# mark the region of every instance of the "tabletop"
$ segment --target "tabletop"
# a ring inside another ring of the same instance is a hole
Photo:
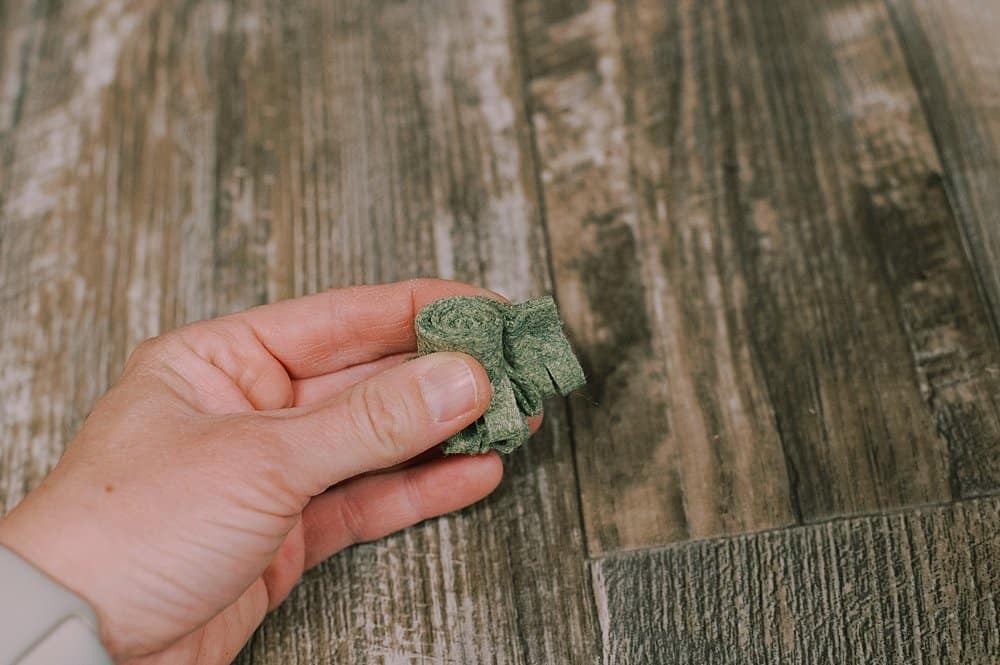
[[[590,381],[584,390],[547,403],[543,431],[506,460],[506,477],[496,494],[473,507],[347,550],[311,572],[242,650],[238,663],[553,663],[994,662],[1000,648],[1000,44],[1000,5],[990,0],[188,0],[0,0],[0,514],[12,508],[47,472],[138,341],[184,323],[337,286],[437,275],[484,285],[516,300],[552,293]]]

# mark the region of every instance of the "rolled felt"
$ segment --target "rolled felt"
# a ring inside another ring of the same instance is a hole
[[[544,398],[558,394],[567,394],[585,383],[584,373],[565,336],[555,303],[551,296],[544,296],[518,304],[509,304],[481,296],[456,296],[435,301],[423,307],[416,316],[415,325],[419,355],[440,351],[459,351],[471,355],[482,364],[494,388],[491,403],[481,418],[447,440],[443,451],[448,454],[457,453],[478,454],[493,449],[508,454],[528,439],[527,416],[540,414]]]

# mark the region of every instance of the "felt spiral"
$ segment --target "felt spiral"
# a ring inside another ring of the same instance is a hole
[[[505,303],[489,298],[477,296],[456,296],[435,301],[422,308],[416,317],[415,326],[417,334],[418,350],[421,354],[442,351],[460,351],[473,356],[484,366],[492,382],[498,380],[504,372],[503,339],[505,320]]]
[[[484,366],[493,386],[493,395],[489,407],[480,419],[447,440],[445,453],[483,453],[492,448],[507,453],[522,445],[529,435],[525,417],[541,413],[543,399],[556,394],[567,394],[585,383],[584,374],[564,334],[554,300],[549,295],[517,304],[510,304],[481,296],[456,296],[435,301],[422,308],[414,321],[420,355],[440,351],[459,351],[473,356]]]

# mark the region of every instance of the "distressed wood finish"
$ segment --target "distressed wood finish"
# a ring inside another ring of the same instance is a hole
[[[1000,650],[1000,569],[1000,500],[993,498],[903,513],[851,519],[769,533],[682,545],[659,551],[609,557],[594,564],[604,638],[604,663],[706,664],[823,663],[994,663]]]
[[[962,226],[964,243],[991,309],[994,335],[1000,330],[1000,147],[1000,44],[995,37],[1000,29],[1000,8],[993,3],[971,0],[964,2],[928,2],[924,0],[889,0],[889,6],[944,167],[944,183]],[[1000,487],[1000,447],[996,444],[983,454],[976,445],[961,445],[955,450],[966,459],[956,467],[956,488],[962,497],[993,493]],[[996,361],[965,358],[963,375],[968,378],[955,387],[966,392],[970,383],[979,394],[989,391],[996,395],[991,378],[984,380],[982,373],[998,374]],[[955,391],[953,386],[943,386],[942,394]],[[995,425],[988,428],[997,442]]]
[[[340,554],[311,573],[255,635],[238,660],[246,665],[337,662],[564,663],[621,662],[981,662],[1000,651],[998,617],[1000,490],[999,207],[996,13],[975,0],[859,0],[764,2],[673,0],[118,0],[0,0],[0,515],[39,483],[139,340],[183,323],[330,287],[435,274],[485,284],[517,300],[554,290],[591,382],[582,393],[548,404],[543,432],[509,459],[502,488],[475,507]]]
[[[785,3],[637,1],[523,4],[522,18],[530,68],[530,88],[558,296],[595,381],[596,408],[571,402],[588,544],[592,553],[740,532],[991,491],[998,482],[997,348],[941,182],[941,168],[885,7],[877,2]]]
[[[341,2],[66,3],[46,14],[43,4],[4,4],[2,235],[0,239],[0,274],[5,314],[0,321],[3,355],[0,504],[8,510],[45,474],[95,399],[115,377],[129,349],[139,340],[181,323],[332,286],[436,274],[485,284],[518,300],[550,290],[510,17],[504,2]],[[256,636],[241,658],[244,663],[333,662],[424,659],[446,662],[593,662],[599,639],[583,548],[567,421],[557,401],[549,406],[544,432],[510,461],[502,488],[482,505],[340,555],[313,573]]]
[[[558,296],[569,331],[580,349],[594,403],[571,401],[588,543],[591,554],[732,531],[744,531],[791,523],[795,519],[780,442],[762,380],[756,377],[739,310],[726,305],[726,275],[717,274],[698,250],[708,238],[708,228],[691,229],[692,255],[679,260],[692,270],[677,284],[669,283],[658,258],[660,250],[633,174],[636,157],[630,135],[631,104],[621,55],[630,34],[620,34],[615,6],[610,2],[552,4],[527,2],[522,4],[522,25],[528,56],[532,108]]]
[[[135,22],[115,11],[103,16],[81,2],[48,15],[36,2],[4,3],[0,154],[0,214],[0,301],[4,310],[0,322],[0,418],[3,444],[0,459],[0,510],[9,510],[48,472],[60,455],[66,438],[79,427],[88,410],[117,374],[129,345],[157,331],[149,321],[159,313],[149,306],[159,300],[155,291],[158,271],[162,270],[161,231],[149,212],[154,203],[137,190],[126,163],[138,156],[110,138],[119,137],[131,146],[136,118],[135,107],[118,97],[109,77],[122,53]],[[125,200],[115,200],[103,183],[111,183],[110,190],[130,192]],[[101,40],[89,40],[83,27],[93,25]]]
[[[994,324],[1000,320],[1000,230],[1000,119],[1000,42],[996,37],[1000,30],[1000,6],[988,0],[941,1],[933,0],[887,0],[945,168],[945,184],[962,222],[968,249],[976,261],[980,280],[992,304]]]

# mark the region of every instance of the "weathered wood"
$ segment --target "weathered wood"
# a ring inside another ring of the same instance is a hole
[[[510,18],[502,2],[367,2],[312,3],[288,13],[279,2],[264,24],[276,48],[290,48],[290,72],[271,72],[267,50],[260,56],[261,70],[245,67],[247,90],[260,74],[279,79],[292,74],[302,82],[300,129],[302,190],[289,198],[308,207],[293,222],[293,235],[308,241],[295,245],[298,279],[319,284],[387,281],[418,274],[435,274],[483,283],[517,300],[550,290],[517,64],[513,56]],[[547,412],[545,432],[509,461],[506,483],[492,499],[460,515],[437,520],[380,543],[355,549],[318,570],[257,636],[247,651],[247,662],[285,662],[288,646],[315,663],[427,658],[445,662],[587,662],[596,658],[596,623],[582,551],[582,538],[565,414],[556,402]],[[309,245],[308,238],[318,238],[322,252]]]
[[[592,553],[721,533],[779,526],[794,521],[781,445],[763,381],[757,376],[741,313],[726,290],[743,291],[738,273],[716,274],[711,258],[699,256],[701,247],[713,251],[709,228],[689,230],[692,256],[676,259],[686,267],[671,284],[659,263],[659,248],[634,173],[636,156],[630,139],[632,110],[626,94],[630,84],[622,62],[622,49],[633,48],[640,36],[619,30],[614,2],[552,4],[525,2],[521,7],[530,78],[530,90],[557,291],[569,331],[581,351],[594,404],[571,400],[589,548]],[[661,112],[669,115],[680,100],[675,96]],[[664,34],[663,38],[678,44],[684,37]]]
[[[994,325],[1000,326],[1000,243],[1000,132],[1000,42],[995,38],[1000,30],[1000,6],[988,0],[969,0],[942,2],[934,0],[887,0],[906,57],[945,168],[944,181],[963,227],[967,247],[975,262],[981,282],[992,305]]]
[[[436,274],[479,282],[519,300],[551,290],[511,19],[504,2],[251,1],[243,2],[63,3],[50,11],[29,7],[5,34],[0,118],[4,124],[0,256],[2,380],[0,384],[0,506],[8,510],[45,474],[98,395],[114,380],[129,349],[141,339],[181,323],[332,286]],[[260,631],[241,657],[244,663],[335,662],[426,659],[447,662],[593,662],[599,647],[564,408],[550,404],[543,433],[509,461],[502,489],[482,505],[345,553],[315,571]]]
[[[332,286],[435,274],[483,283],[519,300],[554,288],[591,380],[587,394],[548,404],[545,430],[510,460],[502,489],[476,507],[341,554],[311,574],[245,648],[239,662],[596,662],[603,642],[607,662],[978,662],[1000,651],[997,611],[998,499],[907,512],[827,522],[839,514],[994,493],[1000,485],[1000,362],[986,302],[1000,304],[996,233],[997,123],[991,12],[968,0],[942,5],[923,0],[749,3],[726,0],[483,0],[295,0],[67,2],[7,0],[0,14],[0,515],[40,481],[138,340],[182,323]],[[821,524],[685,544],[679,542],[817,521]],[[674,542],[670,549],[605,556],[610,551]]]
[[[532,103],[558,296],[592,376],[596,406],[571,401],[588,543],[592,553],[751,530],[973,494],[996,487],[1000,420],[996,409],[998,349],[941,184],[941,167],[884,5],[877,2],[635,2],[521,3]]]
[[[66,440],[119,369],[128,343],[143,333],[154,333],[147,325],[149,300],[129,302],[130,287],[142,281],[144,269],[157,269],[157,257],[148,251],[156,234],[148,218],[129,206],[142,204],[143,196],[129,192],[130,182],[116,183],[122,158],[131,159],[135,154],[101,150],[106,144],[102,137],[127,135],[135,127],[116,124],[125,118],[118,110],[108,75],[123,54],[125,43],[134,26],[128,16],[97,16],[91,7],[75,3],[49,15],[38,2],[5,4],[3,80],[0,114],[3,129],[0,139],[0,300],[4,312],[0,320],[0,442],[0,510],[7,511],[54,466]],[[120,207],[108,204],[106,183],[127,194]],[[139,239],[135,251],[119,251],[130,238]],[[81,26],[92,24],[97,38],[90,41]]]
[[[988,2],[927,2],[923,0],[889,0],[889,6],[939,152],[944,168],[943,180],[962,227],[964,241],[987,299],[991,302],[994,333],[1000,328],[1000,189],[1000,65],[1000,44],[995,37],[1000,29],[1000,8]],[[957,424],[960,443],[953,450],[964,459],[955,466],[957,490],[963,497],[995,492],[1000,484],[1000,443],[984,450],[975,424],[970,437],[960,432],[965,427],[947,418],[941,425],[947,429]],[[969,381],[943,386],[939,393],[948,400],[955,390],[981,392],[994,390],[992,380],[984,381],[976,377],[983,369],[993,375],[1000,373],[995,360],[984,362],[973,360],[966,364]],[[994,442],[998,441],[994,423],[987,428]],[[966,310],[960,308],[950,314],[954,318]]]
[[[994,663],[1000,651],[1000,566],[1000,500],[993,498],[894,514],[842,520],[762,534],[679,545],[663,550],[611,556],[593,564],[601,614],[605,663],[707,664],[820,663]]]

